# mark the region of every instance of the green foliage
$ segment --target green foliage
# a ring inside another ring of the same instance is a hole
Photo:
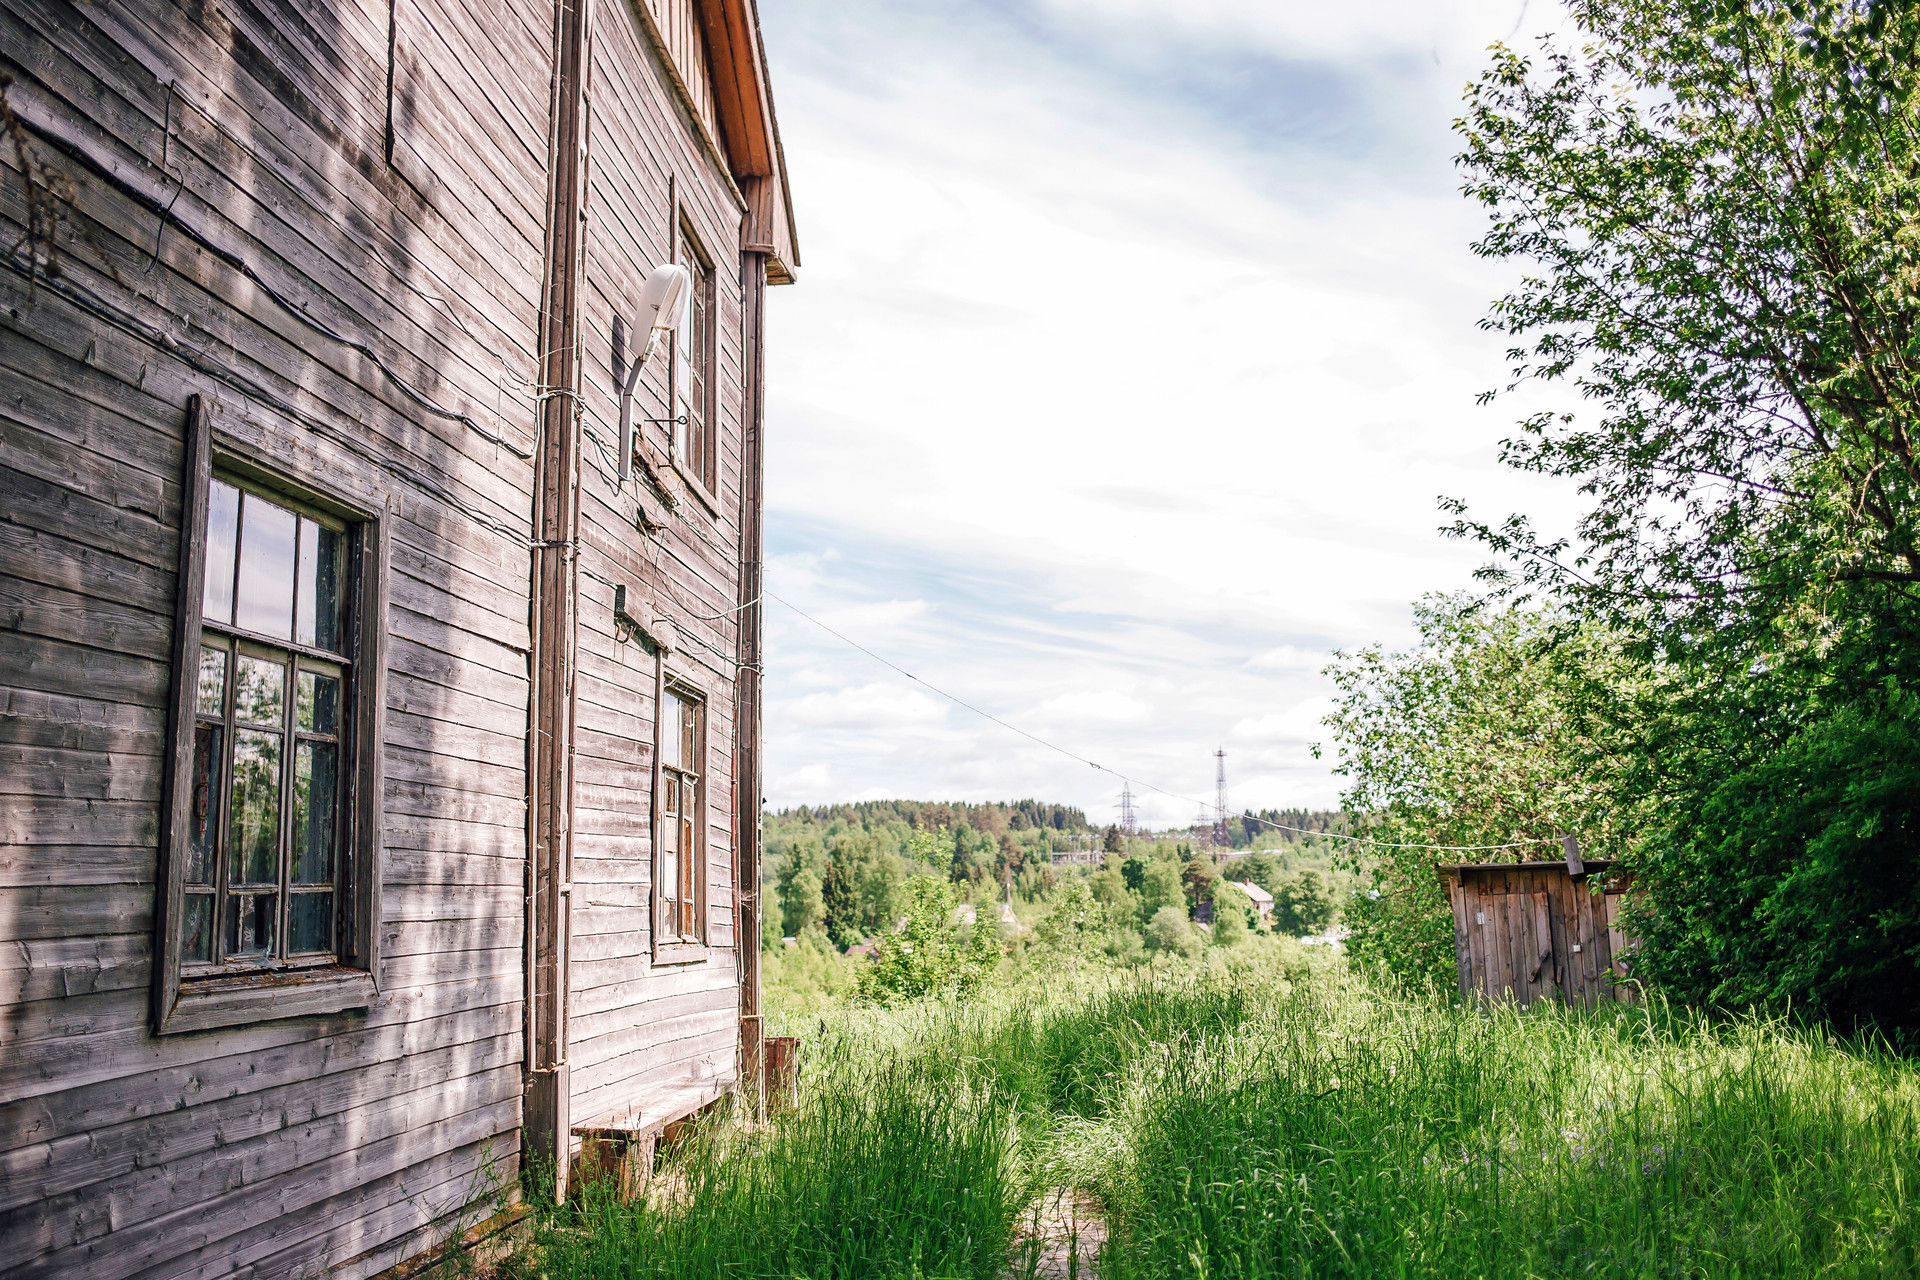
[[[1037,926],[1036,933],[1042,945],[1063,955],[1083,959],[1091,956],[1101,948],[1110,930],[1110,912],[1096,899],[1089,880],[1077,877],[1064,881],[1054,892],[1049,913]]]
[[[1325,932],[1339,915],[1339,908],[1329,888],[1317,872],[1306,870],[1287,877],[1275,893],[1274,926],[1280,933],[1292,936],[1317,935]]]
[[[823,928],[835,944],[843,948],[858,940],[860,934],[857,916],[858,907],[849,875],[845,869],[845,859],[828,858],[823,878],[821,891]]]
[[[1129,857],[1121,865],[1120,870],[1127,889],[1135,893],[1143,892],[1147,862],[1139,857]]]
[[[1721,1005],[1795,1007],[1852,1026],[1867,1024],[1908,1041],[1920,1034],[1920,719],[1913,694],[1896,687],[1873,699],[1810,715],[1776,751],[1734,754],[1744,765],[1712,775],[1669,799],[1667,819],[1652,829],[1640,862],[1640,882],[1652,895],[1634,916],[1644,938],[1638,973],[1687,998]]]
[[[1235,873],[1237,878],[1250,881],[1270,893],[1277,893],[1284,870],[1281,860],[1267,850],[1256,850],[1247,855],[1240,863]]]
[[[1217,946],[1234,947],[1245,941],[1257,920],[1257,915],[1251,899],[1233,882],[1222,879],[1213,887],[1212,943]]]
[[[1168,861],[1154,861],[1148,865],[1144,875],[1142,888],[1139,894],[1141,919],[1150,923],[1163,909],[1176,908],[1184,918],[1188,911],[1186,896],[1181,877],[1181,865]]]
[[[860,1000],[885,1006],[935,995],[965,995],[977,989],[992,973],[1003,955],[997,932],[984,909],[978,925],[965,931],[956,916],[960,898],[950,887],[931,877],[916,877],[906,883],[904,925],[877,938],[877,954],[860,973],[857,990]]]
[[[1848,604],[1898,601],[1920,576],[1920,459],[1908,442],[1920,381],[1913,336],[1920,324],[1920,10],[1883,1],[1737,5],[1715,0],[1577,0],[1571,7],[1586,36],[1578,51],[1549,51],[1536,63],[1496,45],[1493,65],[1469,91],[1461,130],[1468,194],[1489,209],[1492,223],[1475,252],[1530,265],[1522,285],[1495,306],[1486,324],[1516,341],[1514,379],[1574,379],[1599,421],[1544,414],[1526,420],[1505,456],[1521,469],[1578,479],[1592,504],[1578,527],[1578,546],[1543,542],[1519,519],[1497,531],[1465,522],[1458,528],[1520,558],[1522,576],[1611,619],[1684,635],[1758,627],[1839,587],[1862,587]]]
[[[1190,912],[1194,910],[1211,896],[1218,874],[1211,861],[1193,857],[1180,869],[1180,877],[1186,904]]]
[[[1593,413],[1526,418],[1504,455],[1517,468],[1578,481],[1587,506],[1571,540],[1545,541],[1523,520],[1455,525],[1507,559],[1489,578],[1507,590],[1545,591],[1588,635],[1621,637],[1628,664],[1589,666],[1553,696],[1614,740],[1599,751],[1556,750],[1595,790],[1584,815],[1547,795],[1541,817],[1633,830],[1634,840],[1601,840],[1637,866],[1641,972],[1686,1000],[1798,1008],[1903,1035],[1920,1034],[1920,952],[1913,924],[1920,872],[1909,852],[1915,783],[1904,763],[1920,717],[1904,693],[1920,682],[1920,458],[1911,441],[1920,393],[1920,9],[1886,2],[1736,5],[1710,0],[1576,0],[1581,46],[1529,59],[1498,47],[1459,121],[1468,191],[1492,216],[1477,253],[1523,264],[1522,284],[1494,306],[1486,326],[1511,336],[1514,378],[1573,381]],[[1410,895],[1384,895],[1381,916],[1405,923]],[[1538,685],[1522,672],[1508,682],[1518,693]]]
[[[1192,924],[1183,906],[1167,905],[1157,909],[1149,920],[1146,935],[1148,943],[1157,951],[1164,954],[1191,957],[1197,955],[1204,945],[1199,933]]]
[[[1608,632],[1541,611],[1487,606],[1461,597],[1426,597],[1414,607],[1422,643],[1399,653],[1376,646],[1337,655],[1329,671],[1342,697],[1326,721],[1339,745],[1336,771],[1350,780],[1342,799],[1348,812],[1369,814],[1365,832],[1380,843],[1355,846],[1371,882],[1347,911],[1348,950],[1414,981],[1452,982],[1455,962],[1449,907],[1433,869],[1436,860],[1473,861],[1557,854],[1561,831],[1578,832],[1592,857],[1622,849],[1621,809],[1611,803],[1623,750],[1620,733],[1592,708],[1595,688],[1629,689],[1640,674]],[[1479,852],[1436,853],[1429,846],[1520,846]]]
[[[1484,1011],[1425,994],[1403,995],[1339,963],[1309,963],[1295,944],[1259,939],[1119,979],[1090,968],[1038,987],[985,989],[975,999],[832,1011],[808,1025],[799,1107],[762,1126],[723,1113],[668,1150],[642,1204],[623,1207],[594,1187],[538,1220],[538,1269],[550,1280],[733,1275],[748,1280],[1033,1276],[1041,1260],[1021,1240],[1043,1195],[1068,1187],[1099,1203],[1109,1231],[1097,1272],[1110,1280],[1259,1276],[1642,1280],[1817,1275],[1853,1280],[1920,1273],[1920,1074],[1911,1062],[1775,1021],[1679,1018],[1662,1006]]]

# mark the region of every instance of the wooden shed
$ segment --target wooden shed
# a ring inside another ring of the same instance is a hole
[[[10,1277],[374,1276],[514,1203],[525,1166],[567,1178],[584,1135],[645,1137],[719,1094],[752,1083],[758,1059],[760,615],[763,334],[768,285],[792,282],[799,259],[754,0],[94,0],[0,0],[0,247],[0,511],[0,1270]],[[640,282],[669,261],[692,280],[689,319],[642,369],[631,477],[616,456],[619,385],[647,345]]]
[[[1463,995],[1487,1000],[1512,999],[1522,1006],[1552,995],[1570,1004],[1635,999],[1636,988],[1629,982],[1631,942],[1620,930],[1619,915],[1627,880],[1608,860],[1581,861],[1575,856],[1565,861],[1435,865],[1452,907],[1459,986]]]

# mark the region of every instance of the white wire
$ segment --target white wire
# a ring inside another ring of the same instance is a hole
[[[1177,800],[1205,807],[1205,802],[1162,788],[1151,782],[1131,776],[1082,756],[989,713],[957,696],[926,681],[848,637],[769,590],[764,594],[848,645],[903,676],[973,713],[1055,752],[1118,779]],[[1557,843],[1549,838],[1504,844],[1468,846],[1390,842],[1332,832],[1318,832],[1261,819],[1250,815],[1241,815],[1243,820],[1274,829],[1374,845],[1378,847],[1453,852],[1501,851]]]

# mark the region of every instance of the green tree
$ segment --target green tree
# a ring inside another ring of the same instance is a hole
[[[1920,8],[1878,0],[1729,4],[1709,0],[1575,0],[1582,44],[1532,61],[1500,48],[1460,120],[1468,192],[1492,214],[1476,252],[1525,264],[1523,283],[1495,306],[1486,323],[1513,341],[1514,380],[1571,380],[1593,413],[1530,416],[1504,453],[1516,467],[1577,482],[1588,506],[1570,539],[1546,539],[1520,518],[1493,527],[1462,516],[1455,528],[1505,557],[1491,578],[1505,589],[1549,591],[1564,608],[1633,642],[1643,670],[1638,681],[1591,686],[1585,705],[1627,743],[1619,769],[1601,770],[1607,811],[1634,819],[1642,971],[1687,1000],[1786,1005],[1920,1031],[1920,868],[1901,842],[1920,806],[1920,781],[1901,765],[1920,719],[1910,692],[1920,680],[1920,455],[1912,445],[1920,392]]]
[[[1125,842],[1117,826],[1109,825],[1104,832],[1102,847],[1104,852],[1116,854],[1125,852]]]
[[[1197,910],[1201,903],[1210,900],[1214,885],[1218,879],[1218,872],[1210,861],[1194,858],[1187,862],[1180,872],[1183,891],[1189,911]]]
[[[1338,916],[1338,907],[1333,895],[1319,874],[1311,870],[1305,870],[1284,879],[1275,894],[1274,919],[1276,931],[1296,937],[1324,933]]]
[[[831,858],[827,861],[821,889],[822,925],[830,939],[843,949],[860,938],[858,906],[850,878],[847,873],[844,858]]]
[[[1327,670],[1341,694],[1336,709],[1325,718],[1339,749],[1335,772],[1350,780],[1342,799],[1347,812],[1366,815],[1366,842],[1346,854],[1371,882],[1348,916],[1349,952],[1382,962],[1407,978],[1450,982],[1455,964],[1450,910],[1433,868],[1435,861],[1484,861],[1556,853],[1562,831],[1576,831],[1596,855],[1622,850],[1621,812],[1608,801],[1619,793],[1622,735],[1594,706],[1645,677],[1607,632],[1542,610],[1491,607],[1463,597],[1428,597],[1414,607],[1421,643],[1397,653],[1378,646],[1337,655]]]
[[[1241,876],[1271,893],[1275,893],[1284,873],[1284,867],[1280,859],[1267,850],[1255,850],[1248,854],[1241,865]]]
[[[1171,905],[1157,909],[1148,923],[1147,938],[1155,950],[1162,953],[1191,957],[1198,954],[1203,946],[1198,933],[1182,908]]]
[[[1143,892],[1147,861],[1139,857],[1130,857],[1120,864],[1120,872],[1124,879],[1126,888],[1135,893]]]
[[[1096,899],[1087,879],[1076,877],[1060,885],[1054,893],[1049,912],[1036,926],[1036,934],[1042,945],[1068,956],[1083,959],[1095,953],[1102,945],[1110,928],[1107,911]]]
[[[1188,910],[1179,864],[1162,860],[1155,860],[1148,864],[1139,896],[1142,920],[1150,923],[1163,908],[1177,907],[1184,915]]]
[[[1212,941],[1217,946],[1232,947],[1245,940],[1256,920],[1256,913],[1251,900],[1234,882],[1222,879],[1213,887],[1213,902]]]
[[[877,953],[860,974],[856,992],[863,1002],[890,1005],[934,995],[950,994],[963,996],[978,988],[993,972],[1003,954],[997,931],[986,918],[969,931],[962,928],[958,915],[959,894],[953,887],[932,876],[916,876],[906,883],[905,923],[897,930],[882,935],[876,943]]]

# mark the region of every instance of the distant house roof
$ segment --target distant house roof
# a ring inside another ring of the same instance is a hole
[[[1274,896],[1260,886],[1250,881],[1234,882],[1249,898],[1262,913],[1273,910],[1275,902]]]

